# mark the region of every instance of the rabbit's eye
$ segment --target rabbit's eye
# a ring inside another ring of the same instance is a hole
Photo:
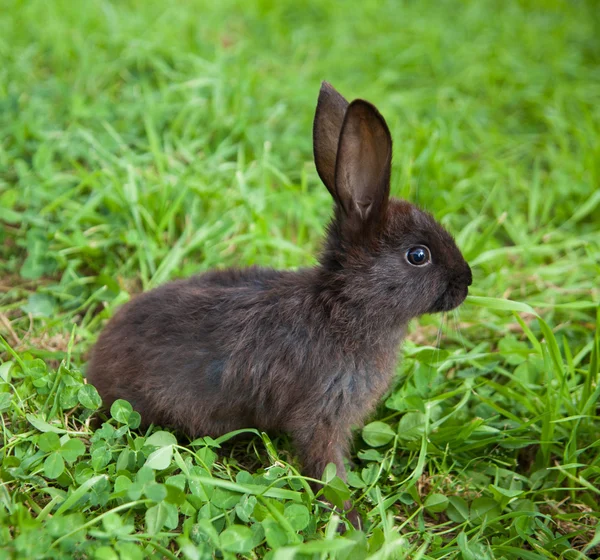
[[[409,264],[416,266],[422,266],[429,263],[431,260],[431,255],[429,249],[425,246],[417,246],[408,250],[406,254],[406,258]]]

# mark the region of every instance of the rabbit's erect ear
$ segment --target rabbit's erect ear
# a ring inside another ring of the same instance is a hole
[[[389,196],[392,147],[392,141],[386,122],[376,108],[368,102],[359,99],[352,102],[347,109],[341,131],[336,161],[335,186],[338,199],[348,219],[359,223],[378,216],[383,212]]]
[[[338,200],[335,188],[335,173],[339,139],[345,114],[349,104],[328,82],[323,82],[320,91],[313,126],[313,147],[315,163],[319,176],[333,197]]]

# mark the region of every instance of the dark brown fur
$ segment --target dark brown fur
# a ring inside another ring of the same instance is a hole
[[[104,330],[95,346],[87,375],[99,391],[107,407],[117,398],[128,399],[145,422],[178,428],[192,436],[219,435],[235,429],[247,427],[290,432],[308,476],[319,478],[328,462],[336,463],[338,475],[345,477],[344,463],[353,425],[360,425],[388,387],[394,371],[398,349],[409,320],[422,314],[453,309],[465,299],[472,273],[449,234],[429,215],[407,202],[389,198],[389,177],[391,165],[391,141],[385,121],[373,106],[359,99],[350,104],[326,82],[321,89],[314,127],[315,160],[320,175],[337,204],[318,267],[291,272],[256,268],[218,271],[167,284],[139,296],[121,308]],[[418,267],[407,263],[406,252],[416,245],[426,245],[431,250],[432,264]]]

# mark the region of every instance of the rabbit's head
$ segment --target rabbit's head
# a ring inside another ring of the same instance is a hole
[[[472,280],[471,270],[451,236],[432,216],[410,203],[389,197],[392,148],[391,136],[384,119],[375,107],[366,101],[358,99],[349,103],[329,84],[324,82],[321,88],[313,127],[314,156],[318,173],[336,203],[335,217],[330,226],[322,263],[327,271],[346,281],[364,302],[370,299],[371,305],[385,305],[398,319],[405,320],[424,314],[451,310],[463,302]]]

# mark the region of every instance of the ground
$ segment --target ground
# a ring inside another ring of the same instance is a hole
[[[599,12],[595,1],[311,1],[145,2],[1,0],[0,21],[0,407],[3,429],[0,452],[0,558],[143,558],[396,558],[531,559],[596,557],[600,552],[600,426],[598,414],[600,346],[600,37]],[[90,419],[101,404],[95,390],[84,382],[87,353],[107,319],[132,295],[175,278],[217,267],[257,264],[288,269],[313,264],[331,209],[329,194],[319,181],[312,161],[311,124],[319,84],[326,78],[349,98],[363,97],[375,103],[386,117],[394,139],[392,192],[430,210],[455,236],[475,275],[471,295],[457,313],[423,318],[413,324],[399,363],[395,385],[364,429],[357,429],[348,486],[327,472],[326,495],[336,500],[350,495],[365,520],[364,532],[337,533],[337,516],[307,489],[286,436],[250,434],[239,441],[178,440],[166,430],[137,431],[138,416],[123,402],[116,403],[106,424],[95,431]]]

